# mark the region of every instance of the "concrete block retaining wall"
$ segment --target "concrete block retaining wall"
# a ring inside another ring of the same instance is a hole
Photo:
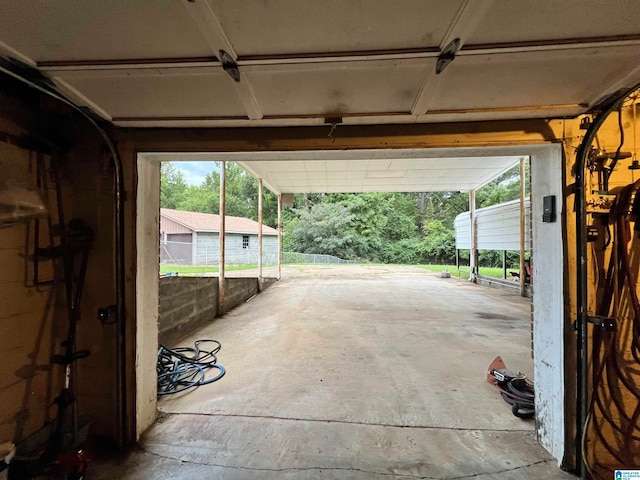
[[[476,276],[476,282],[477,284],[510,292],[519,295],[520,293],[520,286],[519,282],[508,280],[484,276]],[[532,299],[532,291],[531,286],[527,285],[525,288],[525,296]]]
[[[218,300],[218,278],[212,277],[164,277],[160,279],[159,298],[159,343],[168,344],[213,320],[216,316]]]
[[[234,308],[249,298],[257,294],[258,292],[258,278],[230,278],[226,280],[225,298],[224,307],[225,313]]]
[[[172,276],[160,278],[159,301],[159,343],[167,345],[207,324],[215,318],[218,310],[218,277],[188,277]],[[258,278],[230,278],[225,281],[226,288],[225,295],[225,312],[229,311],[258,293]],[[270,286],[273,282],[269,279],[264,279],[263,288]]]

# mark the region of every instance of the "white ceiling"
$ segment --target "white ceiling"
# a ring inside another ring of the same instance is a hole
[[[517,150],[495,147],[489,148],[425,149],[322,151],[285,152],[202,153],[180,154],[144,154],[147,158],[157,161],[195,161],[199,160],[216,161],[222,160],[235,161],[257,178],[262,178],[266,187],[277,193],[397,192],[462,191],[476,190],[518,163],[522,157]]]
[[[87,0],[80,2],[46,2],[39,0],[4,2],[0,19],[0,54],[24,61],[50,76],[64,93],[120,126],[243,126],[323,124],[325,117],[342,116],[344,123],[361,124],[461,121],[569,116],[584,112],[609,94],[640,80],[640,8],[637,0],[410,0],[324,1],[300,0]],[[460,37],[462,48],[442,75],[435,75],[436,58],[448,43]],[[220,49],[228,52],[239,64],[240,82],[236,84],[223,69],[218,58]]]
[[[519,158],[510,157],[470,158],[449,157],[433,159],[419,158],[396,158],[396,152],[389,152],[389,159],[363,160],[332,159],[318,160],[241,162],[242,166],[258,178],[262,178],[275,191],[293,193],[375,192],[382,191],[417,192],[432,191],[470,191],[480,187],[518,163]]]

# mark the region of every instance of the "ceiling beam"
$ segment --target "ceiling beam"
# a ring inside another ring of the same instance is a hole
[[[272,151],[375,149],[474,147],[547,144],[562,138],[564,121],[558,120],[537,119],[533,120],[516,120],[454,123],[351,126],[341,126],[333,138],[328,138],[326,126],[289,128],[271,127],[250,129],[244,128],[164,128],[114,129],[114,135],[121,143],[134,142],[136,150],[142,152],[243,152],[267,148]],[[504,155],[521,154],[504,151]]]
[[[196,25],[214,54],[217,56],[220,50],[224,50],[236,60],[238,55],[230,39],[224,30],[209,1],[188,1],[182,3],[186,9],[189,15]]]
[[[465,40],[477,27],[487,12],[493,4],[493,0],[488,0],[481,2],[474,2],[471,0],[466,0],[460,7],[450,25],[448,30],[442,39],[440,45],[440,52],[444,51],[447,46],[457,38],[460,42],[460,47],[464,46]],[[446,82],[447,72],[448,68],[439,74],[436,74],[435,69],[431,69],[425,78],[411,109],[412,115],[419,115],[427,113],[436,97],[441,91]]]
[[[515,42],[505,43],[466,45],[462,46],[459,55],[479,55],[499,53],[519,53],[590,48],[599,48],[629,46],[640,44],[640,34],[632,34],[628,35],[600,37],[574,38],[557,39],[540,41]]]
[[[156,59],[117,59],[96,61],[92,60],[66,61],[46,61],[38,62],[37,67],[44,72],[78,72],[112,70],[147,69],[172,68],[195,68],[204,67],[209,68],[213,67],[222,68],[222,65],[216,55],[211,57],[160,58]]]
[[[328,54],[316,53],[308,55],[290,55],[262,57],[241,57],[237,59],[239,67],[255,67],[281,65],[290,65],[365,62],[389,60],[396,61],[432,58],[438,58],[440,49],[408,49],[362,52],[345,52],[338,54]],[[62,61],[43,61],[36,64],[42,72],[107,70],[132,69],[215,67],[222,68],[215,51],[216,56],[154,59],[125,59]],[[463,45],[456,56],[489,55],[592,48],[607,48],[640,45],[640,35],[629,35],[622,37],[606,37],[556,40],[545,42],[527,42],[484,45]]]
[[[103,108],[81,92],[62,79],[55,76],[53,79],[59,90],[59,91],[76,104],[85,106],[91,109],[95,113],[99,115],[106,120],[111,121],[113,120],[112,116]]]
[[[211,49],[213,54],[219,57],[222,50],[229,54],[235,61],[239,57],[230,38],[224,30],[221,23],[213,9],[211,3],[206,1],[196,1],[194,2],[182,2],[186,9],[208,44]],[[263,115],[259,106],[249,79],[240,71],[240,81],[238,82],[230,78],[228,79],[233,87],[237,96],[247,115],[250,120],[257,120],[261,119]]]
[[[29,66],[36,67],[36,63],[34,60],[23,54],[6,43],[1,41],[0,42],[0,55],[5,56],[9,58],[14,58]]]
[[[574,117],[588,110],[588,105],[576,104],[563,104],[561,105],[544,105],[442,110],[431,110],[422,115],[415,116],[407,112],[387,112],[342,114],[343,124],[348,125],[375,123],[381,119],[385,119],[385,123],[408,123],[439,122],[438,117],[453,116],[462,116],[486,114],[504,117],[530,118],[543,117],[562,117],[564,112],[564,116]],[[111,120],[117,125],[123,127],[164,126],[173,127],[216,126],[229,127],[246,125],[247,127],[268,125],[295,126],[326,125],[324,113],[314,115],[289,115],[265,116],[261,119],[252,121],[245,117],[221,117],[213,116],[179,117],[115,117]],[[338,128],[338,135],[345,125],[341,124]]]
[[[640,65],[630,71],[616,82],[607,86],[603,89],[599,89],[590,93],[587,98],[593,99],[588,107],[593,107],[599,104],[611,94],[623,89],[627,89],[638,82],[640,75]]]

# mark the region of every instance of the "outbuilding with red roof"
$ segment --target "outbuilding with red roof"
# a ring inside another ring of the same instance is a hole
[[[193,212],[160,208],[160,259],[162,263],[181,265],[217,265],[219,261],[219,247],[220,215],[207,213]],[[246,218],[226,215],[225,220],[225,257],[228,265],[258,264],[258,235],[260,224],[253,220]],[[277,230],[262,224],[263,242],[263,263],[268,264],[277,262]]]

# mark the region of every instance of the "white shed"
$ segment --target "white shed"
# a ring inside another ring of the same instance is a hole
[[[477,248],[481,250],[516,251],[520,249],[520,200],[512,201],[476,210]],[[459,214],[455,219],[454,224],[456,235],[456,250],[471,249],[470,211]],[[525,201],[525,250],[531,250],[530,220],[530,201],[528,197]]]

